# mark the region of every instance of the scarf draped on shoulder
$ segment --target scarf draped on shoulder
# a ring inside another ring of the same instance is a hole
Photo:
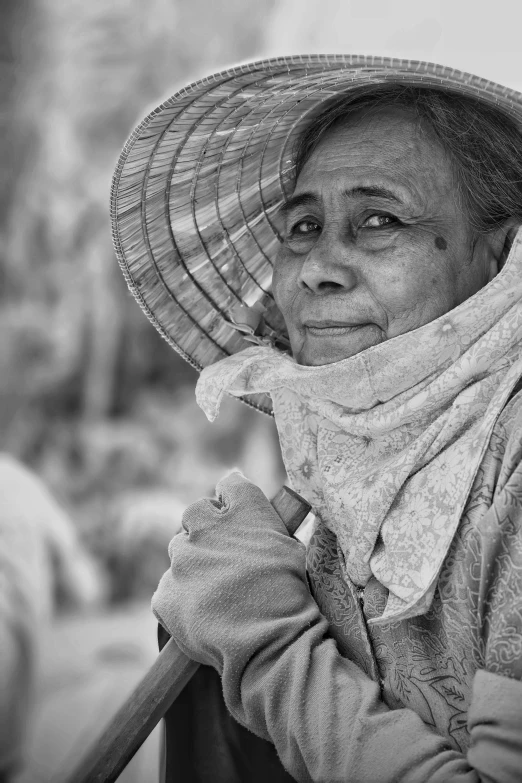
[[[197,401],[211,421],[217,416],[224,391],[238,397],[261,392],[271,394],[284,462],[292,487],[312,504],[315,514],[337,537],[347,576],[360,587],[373,576],[390,591],[384,615],[369,622],[380,624],[424,614],[431,604],[441,566],[454,537],[468,497],[496,421],[522,374],[522,228],[514,241],[504,268],[489,284],[454,309],[422,327],[389,340],[336,363],[311,367],[298,365],[293,359],[271,348],[252,347],[203,370],[196,389]]]

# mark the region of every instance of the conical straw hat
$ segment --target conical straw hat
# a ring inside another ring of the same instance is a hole
[[[273,59],[237,66],[194,83],[172,96],[147,116],[132,133],[121,154],[112,181],[111,216],[116,253],[128,285],[148,318],[174,349],[199,370],[262,339],[284,347],[286,332],[270,294],[273,262],[279,242],[277,211],[292,187],[293,158],[292,151],[297,136],[328,101],[365,83],[392,83],[443,88],[485,101],[507,113],[522,127],[522,94],[472,75],[430,63],[365,56],[341,55],[309,55]],[[257,317],[255,303],[265,306],[263,338],[255,337]],[[247,400],[267,413],[272,409],[268,398]]]

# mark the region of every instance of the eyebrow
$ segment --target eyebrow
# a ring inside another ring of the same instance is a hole
[[[348,198],[367,197],[379,198],[400,204],[404,203],[393,191],[381,186],[358,186],[351,189],[344,190],[342,195]],[[320,199],[314,194],[310,192],[306,192],[296,196],[292,196],[285,201],[280,209],[280,214],[285,217],[292,211],[300,207],[317,207],[320,203]]]
[[[382,186],[360,186],[342,192],[347,197],[367,196],[380,198],[393,201],[400,204],[405,203],[391,190]]]
[[[286,216],[295,209],[301,207],[315,207],[319,205],[320,199],[312,193],[304,193],[296,196],[292,196],[283,203],[280,208],[280,213],[282,216]]]

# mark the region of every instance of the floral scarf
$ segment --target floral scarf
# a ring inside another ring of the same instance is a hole
[[[336,535],[347,576],[361,588],[373,576],[390,591],[384,614],[370,622],[380,624],[424,614],[431,604],[440,568],[448,551],[496,421],[522,373],[522,230],[518,231],[504,268],[490,283],[460,305],[430,323],[336,363],[311,367],[297,365],[293,359],[271,348],[253,347],[204,369],[196,389],[197,401],[211,421],[217,416],[223,392],[238,396],[267,391],[271,396],[285,465],[292,487],[310,502],[317,516]]]

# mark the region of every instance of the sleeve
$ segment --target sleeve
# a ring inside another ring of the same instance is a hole
[[[244,479],[229,477],[218,501],[198,501],[185,511],[182,534],[175,536],[170,545],[171,566],[162,579],[153,600],[153,610],[186,654],[217,669],[222,677],[223,694],[228,709],[238,722],[261,737],[272,741],[285,768],[300,783],[481,783],[514,783],[521,780],[522,754],[520,682],[500,671],[478,672],[469,716],[473,748],[467,756],[454,750],[443,736],[436,734],[412,709],[391,709],[381,700],[379,686],[353,662],[341,656],[334,640],[328,636],[328,623],[307,587],[304,547],[291,538],[263,494]],[[484,615],[484,644],[491,661],[497,627],[504,628],[500,618],[493,616],[504,592],[499,587],[504,571],[500,564],[497,570],[490,558],[509,550],[516,535],[508,541],[497,521],[499,505],[487,513],[483,567],[477,562],[476,569],[484,572],[478,603],[470,596],[476,611]],[[518,485],[509,480],[505,497],[510,527],[518,512],[518,501],[507,500]],[[503,692],[495,707],[489,691],[500,688]],[[512,684],[512,699],[503,705]],[[516,568],[511,584],[516,587]]]
[[[522,780],[522,470],[519,459],[508,454],[511,469],[506,476],[506,462],[492,505],[481,522],[480,592],[477,609],[482,621],[486,667],[476,673],[468,716],[472,745],[467,755],[455,752],[442,736],[437,735],[410,709],[391,710],[381,701],[378,686],[353,663],[341,657],[333,640],[325,638],[324,619],[320,615],[307,627],[294,616],[288,627],[294,626],[294,636],[274,661],[263,660],[262,652],[251,660],[241,681],[241,708],[236,715],[238,720],[273,741],[284,765],[298,781],[356,781],[360,783],[391,783],[399,780],[405,783],[514,783]],[[225,699],[233,690],[233,678],[228,671],[228,679],[224,678]]]
[[[240,683],[233,668],[226,666],[222,676],[226,703],[239,722],[273,742],[286,769],[299,781],[377,783],[513,783],[522,780],[522,684],[500,675],[484,671],[477,672],[469,716],[472,744],[468,757],[452,749],[447,741],[433,732],[416,713],[409,709],[391,710],[380,700],[379,687],[353,663],[341,657],[332,639],[325,638],[320,618],[306,629],[295,622],[296,637],[270,662],[260,652],[247,665]]]
[[[340,656],[333,640],[321,638],[318,627],[304,632],[267,668],[260,660],[252,661],[245,673],[241,684],[242,706],[234,717],[259,734],[272,740],[286,769],[301,783],[349,783],[391,783],[397,781],[405,783],[478,783],[481,779],[463,755],[452,749],[446,741],[428,728],[412,710],[390,710],[380,699],[379,687],[354,664]],[[225,669],[223,680],[225,699],[230,708],[234,700],[229,699],[232,682]]]
[[[469,761],[480,773],[480,780],[489,783],[500,781],[522,781],[522,682],[483,670],[479,670],[476,675],[473,688],[473,696],[468,716],[468,722],[473,743],[468,754]]]

